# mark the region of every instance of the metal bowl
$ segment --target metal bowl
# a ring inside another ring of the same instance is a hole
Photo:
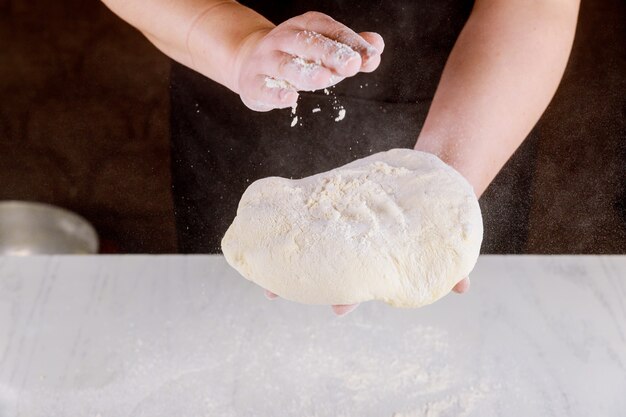
[[[96,231],[89,222],[80,216],[64,209],[46,204],[16,201],[0,201],[0,255],[27,255],[50,254],[93,254],[98,252],[98,237]]]

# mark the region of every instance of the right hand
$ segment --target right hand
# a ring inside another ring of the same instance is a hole
[[[469,277],[465,277],[460,281],[453,287],[453,291],[457,293],[462,294],[468,291],[470,287],[470,282]]]
[[[358,302],[357,304],[352,304],[332,305],[331,307],[333,312],[338,316],[342,316],[347,314],[355,310],[359,306]],[[461,280],[453,287],[452,291],[457,293],[462,294],[468,291],[470,286],[470,282],[468,277],[466,277]],[[278,295],[264,288],[264,293],[266,297],[270,300],[278,299]]]
[[[365,32],[358,34],[325,14],[314,12],[309,12],[290,19],[271,29],[265,29],[254,32],[245,39],[240,46],[236,58],[233,85],[246,106],[255,111],[267,111],[278,108],[286,108],[295,106],[298,96],[298,91],[310,91],[322,89],[332,86],[347,77],[353,76],[360,72],[371,72],[378,67],[384,46],[383,38],[375,32]]]

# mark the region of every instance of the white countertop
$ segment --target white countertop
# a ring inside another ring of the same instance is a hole
[[[433,417],[464,416],[626,416],[626,257],[566,256],[482,256],[472,276],[472,290],[466,295],[450,295],[428,307],[412,310],[395,309],[378,302],[366,303],[346,317],[336,318],[328,307],[300,305],[283,300],[267,301],[259,288],[239,276],[218,256],[112,256],[108,257],[66,257],[0,258],[0,417],[107,416],[255,416]]]

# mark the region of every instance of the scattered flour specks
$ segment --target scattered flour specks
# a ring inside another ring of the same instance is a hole
[[[476,385],[463,389],[456,393],[446,395],[436,400],[429,401],[419,408],[403,412],[395,412],[391,417],[463,417],[467,416],[476,410],[477,406],[492,390],[488,384],[483,382]]]
[[[339,111],[338,116],[334,119],[336,123],[344,119],[346,114],[346,110],[344,108],[340,108]]]
[[[321,61],[317,60],[318,61],[309,61],[297,56],[292,59],[292,61],[303,74],[307,76],[311,76],[313,72],[319,69],[321,65]]]
[[[111,346],[106,366],[114,370],[109,379],[82,389],[72,388],[70,378],[63,385],[52,378],[20,391],[19,402],[13,391],[0,389],[0,416],[59,417],[63,416],[144,417],[178,416],[263,417],[275,416],[277,411],[286,416],[400,417],[463,417],[472,409],[480,409],[489,394],[489,387],[480,381],[470,380],[453,366],[454,356],[447,331],[429,326],[379,322],[373,323],[379,315],[373,309],[370,316],[329,320],[304,314],[302,306],[284,311],[301,325],[278,319],[260,331],[253,331],[259,310],[241,311],[236,314],[225,312],[220,303],[192,316],[181,316],[169,325],[147,331],[145,323],[128,329],[128,336],[117,340]],[[276,304],[268,303],[263,308],[276,308]],[[212,329],[205,333],[200,328]]]

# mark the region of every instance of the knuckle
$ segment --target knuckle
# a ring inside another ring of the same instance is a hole
[[[327,15],[323,13],[315,11],[308,11],[302,15],[305,20],[305,24],[310,24],[312,22],[329,22],[334,20]]]
[[[353,32],[341,24],[340,26],[333,30],[333,37],[337,40],[344,43],[353,40]],[[352,43],[354,42],[349,42]]]
[[[288,71],[291,64],[291,59],[285,58],[280,58],[277,67],[278,75],[283,76],[281,75],[285,75]]]
[[[307,20],[312,20],[319,19],[323,14],[319,12],[315,11],[308,11],[303,14],[301,16]]]

